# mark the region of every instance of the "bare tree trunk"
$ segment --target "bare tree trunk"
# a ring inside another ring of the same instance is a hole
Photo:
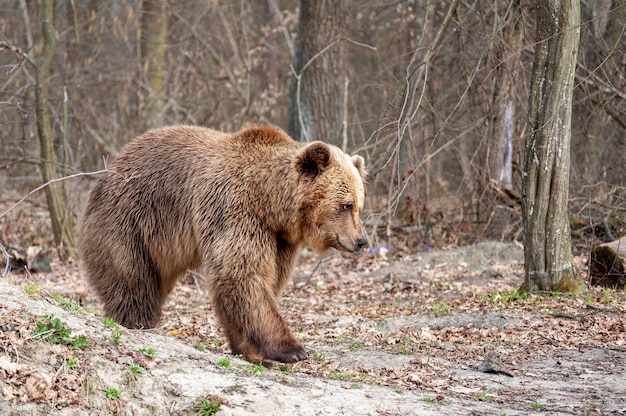
[[[498,53],[499,64],[496,70],[497,72],[494,101],[495,113],[495,119],[493,123],[493,143],[490,147],[488,162],[489,179],[497,181],[500,186],[508,190],[512,190],[512,144],[514,133],[515,106],[514,101],[517,94],[516,87],[518,79],[519,56],[512,57],[521,51],[522,41],[522,25],[521,6],[517,0],[511,0],[502,32],[502,43],[498,45]]]
[[[143,99],[142,111],[139,118],[144,120],[147,128],[154,128],[164,124],[164,93],[166,78],[166,69],[165,57],[167,38],[167,3],[159,0],[143,0],[141,8],[141,61],[143,68],[143,81],[141,99]]]
[[[324,140],[340,145],[343,124],[342,119],[344,112],[342,108],[345,73],[344,44],[341,40],[348,15],[349,2],[332,0],[300,0],[300,11],[294,61],[295,76],[291,84],[288,132],[290,136],[299,141]]]
[[[37,64],[36,73],[36,85],[35,92],[37,123],[37,128],[40,141],[41,164],[42,182],[47,183],[60,177],[57,167],[57,158],[48,105],[50,74],[56,53],[57,45],[56,31],[54,25],[54,0],[45,0],[42,4],[42,16],[41,20],[44,39],[44,45],[42,56]],[[75,219],[68,205],[69,200],[63,181],[57,181],[48,185],[45,189],[46,198],[51,220],[54,238],[61,257],[71,254],[75,244],[74,237]]]
[[[515,214],[511,209],[520,198],[515,196],[513,184],[513,140],[515,132],[516,107],[515,102],[517,94],[518,71],[522,46],[523,20],[521,13],[521,6],[518,0],[510,0],[501,26],[502,39],[496,45],[496,55],[498,62],[495,73],[494,94],[493,98],[494,118],[491,124],[492,132],[488,141],[486,178],[482,185],[491,191],[481,193],[487,196],[481,204],[481,219],[486,221],[485,234],[490,237],[508,237],[516,232],[510,229]]]
[[[529,112],[530,133],[525,144],[525,157],[523,173],[523,196],[522,207],[525,235],[525,277],[522,289],[529,291],[544,290],[548,291],[575,292],[582,283],[571,253],[571,237],[568,216],[572,96],[580,29],[580,4],[578,0],[539,0],[537,8],[537,41],[531,81]]]

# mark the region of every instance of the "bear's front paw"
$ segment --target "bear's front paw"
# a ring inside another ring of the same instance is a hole
[[[281,362],[286,363],[293,363],[298,361],[307,360],[308,356],[304,349],[300,345],[295,348],[290,350],[284,351],[271,351],[267,353],[266,357],[272,360]]]

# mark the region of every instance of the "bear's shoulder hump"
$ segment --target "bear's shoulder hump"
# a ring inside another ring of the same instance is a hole
[[[275,126],[263,125],[245,128],[234,135],[244,142],[258,144],[290,144],[294,142],[283,130]]]

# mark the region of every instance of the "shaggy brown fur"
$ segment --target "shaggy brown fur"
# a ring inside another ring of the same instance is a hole
[[[358,156],[350,157],[337,148],[320,142],[305,144],[295,142],[276,127],[254,127],[230,135],[201,127],[177,126],[152,130],[130,142],[93,188],[82,220],[79,245],[88,279],[103,303],[106,314],[128,328],[152,328],[159,322],[162,306],[178,278],[190,269],[200,269],[208,276],[214,308],[234,353],[254,362],[269,360],[293,362],[307,358],[304,349],[294,337],[278,311],[276,299],[292,272],[300,244],[306,241],[319,251],[333,247],[340,250],[355,251],[365,245],[359,214],[363,206],[363,159]]]

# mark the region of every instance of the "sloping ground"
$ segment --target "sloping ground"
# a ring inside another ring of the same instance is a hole
[[[53,273],[36,275],[13,275],[0,280],[0,415],[57,414],[61,415],[108,414],[198,414],[203,399],[221,404],[219,414],[300,415],[431,415],[626,414],[626,297],[623,289],[592,289],[575,296],[526,295],[518,292],[522,271],[522,249],[514,244],[484,243],[478,245],[428,253],[414,253],[392,260],[364,253],[360,257],[344,258],[336,253],[322,259],[305,250],[293,283],[281,301],[281,309],[310,354],[306,362],[266,369],[232,357],[206,299],[206,290],[201,278],[181,281],[167,306],[163,323],[153,331],[131,331],[103,321],[92,294],[87,290],[75,263],[53,263]],[[51,344],[52,336],[65,328],[72,331],[60,344]],[[477,370],[489,356],[492,369],[502,373],[487,373]],[[88,346],[76,341],[79,335],[87,339]]]
[[[353,414],[408,414],[417,409],[425,410],[423,414],[435,414],[436,410],[412,395],[399,395],[389,388],[366,385],[358,389],[343,389],[338,381],[319,379],[311,376],[286,374],[278,370],[266,370],[237,359],[231,358],[229,369],[216,363],[225,357],[209,351],[201,352],[174,337],[142,331],[121,331],[119,345],[115,345],[110,335],[112,331],[93,316],[74,316],[54,305],[46,298],[33,299],[20,288],[1,281],[0,286],[0,298],[4,339],[8,332],[21,331],[22,342],[16,341],[4,343],[5,353],[0,360],[0,370],[4,376],[0,382],[6,400],[2,403],[1,414],[37,414],[41,412],[59,414],[182,414],[191,409],[207,396],[218,395],[224,399],[222,414],[331,414],[342,411]],[[27,329],[33,317],[52,314],[60,318],[74,334],[82,334],[89,342],[89,346],[76,351],[44,341],[35,341]],[[152,346],[157,352],[154,360],[137,352],[146,346]],[[109,400],[105,397],[106,388],[118,388],[119,399]],[[129,362],[140,363],[145,370],[134,375],[129,369]],[[67,365],[70,356],[79,360],[75,368]],[[76,390],[66,392],[72,383]],[[78,386],[74,380],[80,380],[84,387]]]

